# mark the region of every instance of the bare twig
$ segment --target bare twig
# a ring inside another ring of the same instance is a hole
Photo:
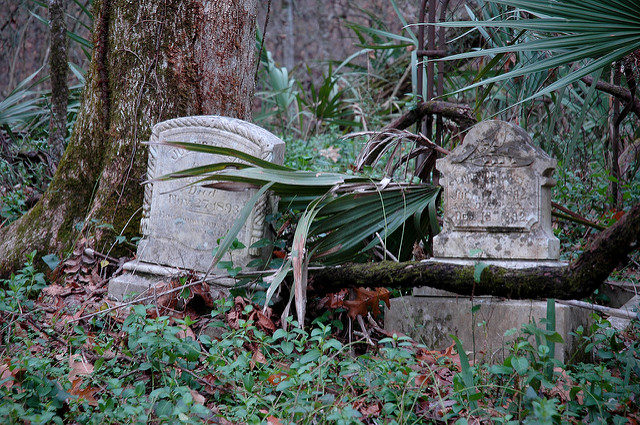
[[[369,345],[374,346],[376,346],[375,345],[371,339],[369,333],[366,329],[364,321],[361,315],[358,315],[357,318],[359,324],[362,330],[362,335],[365,339]]]
[[[394,261],[397,262],[399,262],[398,258],[393,255],[386,247],[385,243],[377,231],[375,234],[379,241],[380,241],[382,249],[383,249],[386,255]]]
[[[153,299],[155,299],[160,296],[169,294],[181,291],[187,288],[192,287],[205,282],[201,279],[196,281],[188,283],[172,289],[158,293],[153,294],[142,298],[138,298],[128,302],[122,303],[118,305],[96,312],[74,319],[73,319],[68,322],[74,322],[79,321],[110,312],[124,307]]]
[[[605,314],[609,316],[632,320],[638,317],[638,312],[630,312],[626,310],[622,309],[618,309],[594,304],[582,301],[572,300],[556,300],[556,303],[566,305],[572,306],[585,309],[599,312]]]

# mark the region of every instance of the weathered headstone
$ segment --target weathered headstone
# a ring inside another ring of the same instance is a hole
[[[145,291],[160,276],[170,275],[181,269],[207,272],[213,258],[213,250],[217,245],[217,240],[224,237],[243,207],[254,194],[255,190],[232,192],[207,188],[197,185],[186,186],[197,178],[150,182],[145,188],[141,226],[142,238],[138,246],[137,259],[124,265],[126,273],[112,280],[109,289],[110,294],[117,299],[128,293]],[[229,157],[195,152],[156,143],[165,141],[188,142],[236,149],[281,165],[284,158],[284,142],[265,129],[241,120],[216,116],[195,116],[174,119],[157,124],[153,129],[149,147],[148,178],[153,179],[169,173],[217,162],[239,161]],[[237,238],[246,248],[232,252],[234,265],[245,266],[252,260],[260,256],[259,250],[250,248],[252,244],[265,236],[265,220],[269,202],[267,194],[259,200]]]
[[[441,183],[443,187],[444,223],[442,232],[434,238],[434,257],[439,258],[478,259],[494,259],[504,261],[532,262],[557,261],[559,257],[559,240],[554,236],[551,226],[551,188],[556,184],[552,176],[557,162],[531,143],[529,135],[520,127],[501,121],[484,121],[473,127],[465,138],[464,143],[452,151],[447,157],[437,160],[437,168],[442,174]]]
[[[453,150],[447,157],[437,160],[436,167],[442,174],[441,181],[443,189],[443,229],[433,240],[434,258],[425,261],[472,265],[482,263],[505,267],[526,268],[541,266],[566,266],[559,258],[559,240],[554,236],[551,225],[551,188],[556,184],[552,176],[557,162],[531,143],[529,135],[520,127],[501,121],[485,121],[474,126],[465,137],[464,143]],[[467,349],[473,349],[490,358],[503,347],[505,331],[533,320],[539,323],[547,314],[547,302],[530,300],[511,300],[493,297],[468,297],[430,288],[415,288],[412,297],[392,298],[390,310],[385,313],[385,329],[408,334],[433,349],[443,349],[451,344],[450,334],[457,335]],[[561,359],[577,349],[570,333],[579,325],[588,325],[589,313],[570,306],[556,306],[556,328],[566,341],[559,349],[556,357]]]

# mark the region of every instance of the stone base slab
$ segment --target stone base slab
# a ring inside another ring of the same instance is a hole
[[[441,350],[453,344],[450,334],[457,336],[467,351],[474,351],[475,359],[499,363],[508,355],[508,343],[514,339],[515,335],[504,337],[505,332],[513,328],[520,329],[522,325],[535,320],[538,327],[542,326],[540,319],[546,318],[547,306],[546,301],[523,300],[510,300],[487,296],[470,298],[432,289],[432,296],[409,296],[391,299],[390,308],[385,311],[385,329],[392,332],[396,331],[410,336],[430,349]],[[584,354],[572,334],[581,324],[586,331],[590,325],[590,311],[570,306],[556,304],[556,331],[562,336],[564,343],[555,345],[555,357],[561,361],[568,361],[576,354],[575,359],[584,358]],[[475,304],[481,307],[473,314],[472,308]]]
[[[133,297],[144,297],[151,294],[152,287],[187,273],[186,270],[152,264],[143,261],[135,260],[126,263],[122,266],[125,273],[109,280],[108,293],[109,298],[117,301],[121,301],[129,299]],[[233,279],[211,275],[207,279],[207,283],[214,283],[223,287],[231,287],[234,283]],[[212,294],[216,298],[218,292],[224,292],[211,289],[217,294]],[[196,273],[200,278],[204,277],[204,273]]]

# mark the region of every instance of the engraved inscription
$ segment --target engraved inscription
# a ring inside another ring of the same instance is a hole
[[[239,214],[242,206],[237,203],[226,201],[219,196],[216,196],[215,190],[209,189],[197,188],[191,187],[186,195],[173,193],[162,195],[167,197],[166,202],[170,205],[181,208],[187,211],[197,213],[216,216],[223,214]]]
[[[539,206],[536,179],[532,176],[527,176],[508,168],[492,168],[486,167],[473,170],[469,167],[465,174],[451,177],[446,193],[445,208],[447,217],[453,227],[463,229],[484,229],[489,230],[497,228],[507,231],[527,231],[536,220]]]
[[[173,240],[185,247],[199,251],[211,251],[217,244],[218,239],[224,237],[245,203],[249,200],[251,194],[247,192],[234,193],[207,188],[197,185],[189,185],[198,179],[196,178],[183,179],[157,182],[152,202],[158,208],[153,208],[150,215],[150,221],[153,229],[150,236],[167,240]],[[219,156],[208,156],[180,149],[164,146],[159,146],[159,157],[165,159],[158,168],[161,174],[171,173],[210,162],[230,160],[230,158]],[[244,228],[238,239],[245,243],[246,232]],[[200,142],[189,134],[189,142]],[[172,137],[179,138],[180,134]]]

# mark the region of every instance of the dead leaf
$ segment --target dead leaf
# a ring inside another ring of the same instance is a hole
[[[42,289],[42,294],[47,295],[54,297],[60,297],[68,295],[72,292],[72,288],[66,287],[56,284],[52,284]]]
[[[100,389],[87,386],[89,387],[82,388],[82,376],[90,376],[94,370],[93,364],[87,361],[80,354],[75,354],[69,357],[69,362],[70,370],[68,378],[72,384],[72,388],[69,390],[69,394],[76,396],[87,401],[90,406],[97,406],[98,402],[94,396],[98,391]]]
[[[69,381],[73,382],[77,377],[91,375],[94,370],[93,364],[85,360],[82,356],[78,354],[74,354],[69,357],[69,367],[70,365]]]
[[[0,381],[3,381],[8,378],[14,378],[8,380],[0,385],[5,387],[5,388],[9,389],[13,387],[15,378],[15,374],[10,370],[10,364],[8,359],[4,362],[0,363]]]
[[[204,405],[206,401],[205,397],[196,391],[192,389],[190,389],[190,392],[193,398],[194,402],[198,403],[199,404]]]
[[[278,372],[278,373],[270,375],[267,380],[271,385],[276,386],[288,378],[288,374],[284,372]]]
[[[195,341],[197,340],[196,336],[192,329],[190,327],[182,325],[178,325],[181,329],[181,330],[177,332],[176,336],[181,339],[185,339],[188,337]]]
[[[331,293],[326,296],[320,301],[320,305],[327,308],[332,309],[336,309],[344,306],[344,301],[350,292],[346,288],[336,293]]]
[[[380,412],[381,409],[379,404],[375,403],[370,405],[361,407],[359,410],[361,414],[362,414],[364,418],[372,417],[376,417],[379,416]]]
[[[271,330],[269,331],[273,332],[277,329],[275,325],[270,318],[267,317],[261,310],[257,310],[258,326],[262,328],[262,329]]]
[[[214,300],[211,294],[210,286],[204,282],[197,285],[191,287],[190,290],[191,294],[187,301],[187,304],[195,298],[199,298],[207,308],[214,308]]]
[[[372,311],[372,315],[377,316],[381,314],[379,306],[379,302],[382,301],[389,307],[390,292],[385,288],[376,288],[372,290],[364,288],[355,288],[355,300],[347,300],[343,302],[344,306],[348,309],[348,314],[353,320],[359,315],[363,317],[367,315],[368,311]]]
[[[282,425],[282,424],[279,420],[279,419],[271,415],[266,418],[266,420],[268,425]]]
[[[212,395],[216,395],[218,393],[217,386],[217,379],[214,375],[210,374],[207,374],[202,378],[205,384],[204,387],[204,391],[208,394]]]
[[[250,368],[252,369],[254,368],[256,363],[262,364],[266,364],[267,362],[266,358],[265,357],[259,349],[253,352],[252,358],[250,362]]]
[[[328,147],[330,148],[322,149],[319,151],[320,155],[326,158],[332,160],[335,164],[341,157],[340,153],[340,148],[337,148],[333,146]]]
[[[98,406],[98,402],[95,398],[94,395],[98,392],[99,388],[88,387],[84,388],[80,388],[81,380],[79,379],[72,383],[72,387],[69,391],[69,394],[76,396],[86,401],[89,405],[94,406]]]

